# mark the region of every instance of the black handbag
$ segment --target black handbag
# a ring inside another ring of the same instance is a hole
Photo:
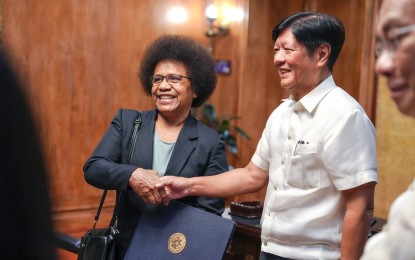
[[[92,229],[88,230],[85,234],[81,239],[80,248],[78,255],[78,260],[94,260],[92,259],[110,260],[115,259],[115,240],[119,232],[117,229],[117,222],[115,221],[114,225],[110,226],[107,228],[95,228],[96,224],[98,221],[99,216],[107,191],[105,190],[100,203],[97,214],[95,217],[94,223]]]
[[[85,234],[81,239],[80,248],[78,255],[78,260],[93,260],[97,259],[106,260],[111,260],[115,259],[115,242],[119,233],[117,226],[118,222],[119,204],[122,195],[121,191],[114,210],[115,212],[115,219],[114,224],[106,228],[95,228],[108,190],[105,190],[103,193],[100,204],[98,208],[97,213],[94,219],[94,223],[92,229],[88,230]],[[128,160],[128,164],[131,164],[132,159],[138,134],[138,130],[141,125],[141,114],[139,111],[137,118],[135,121],[134,131],[132,137]]]

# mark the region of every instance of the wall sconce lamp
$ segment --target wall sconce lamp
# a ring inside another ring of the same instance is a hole
[[[205,13],[206,17],[208,21],[208,29],[205,33],[205,34],[209,39],[209,49],[213,56],[214,50],[214,41],[217,36],[225,36],[229,31],[229,22],[222,22],[221,25],[216,25],[214,24],[215,20],[217,20],[219,12],[217,7],[216,6],[212,4],[207,7]]]

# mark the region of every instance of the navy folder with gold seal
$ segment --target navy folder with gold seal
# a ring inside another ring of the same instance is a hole
[[[235,222],[191,206],[175,201],[170,201],[169,206],[157,205],[148,205],[140,218],[125,257],[126,260],[137,260],[141,259],[145,260],[174,259],[199,259],[218,260],[222,259],[234,230],[235,226]]]

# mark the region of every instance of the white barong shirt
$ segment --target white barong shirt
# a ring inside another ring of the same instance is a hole
[[[377,182],[376,136],[374,126],[363,109],[356,100],[335,84],[333,78],[330,76],[318,86],[297,102],[290,97],[274,110],[268,120],[252,160],[255,165],[269,172],[269,179],[261,222],[262,232],[262,251],[284,257],[296,259],[339,259],[343,223],[346,207],[341,191],[353,188],[369,182]]]

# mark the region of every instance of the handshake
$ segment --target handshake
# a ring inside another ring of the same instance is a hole
[[[179,199],[186,196],[191,195],[190,189],[192,181],[192,178],[187,178],[172,176],[168,176],[160,177],[156,171],[152,170],[147,170],[139,168],[134,171],[129,180],[129,185],[135,193],[147,203],[150,204],[161,204],[168,205],[170,199]]]
[[[192,178],[186,178],[174,176],[165,176],[160,178],[160,182],[156,183],[155,187],[160,194],[162,194],[162,202],[164,205],[168,205],[170,199],[178,199],[182,198],[186,196],[193,195],[190,189],[192,181],[191,182]]]

